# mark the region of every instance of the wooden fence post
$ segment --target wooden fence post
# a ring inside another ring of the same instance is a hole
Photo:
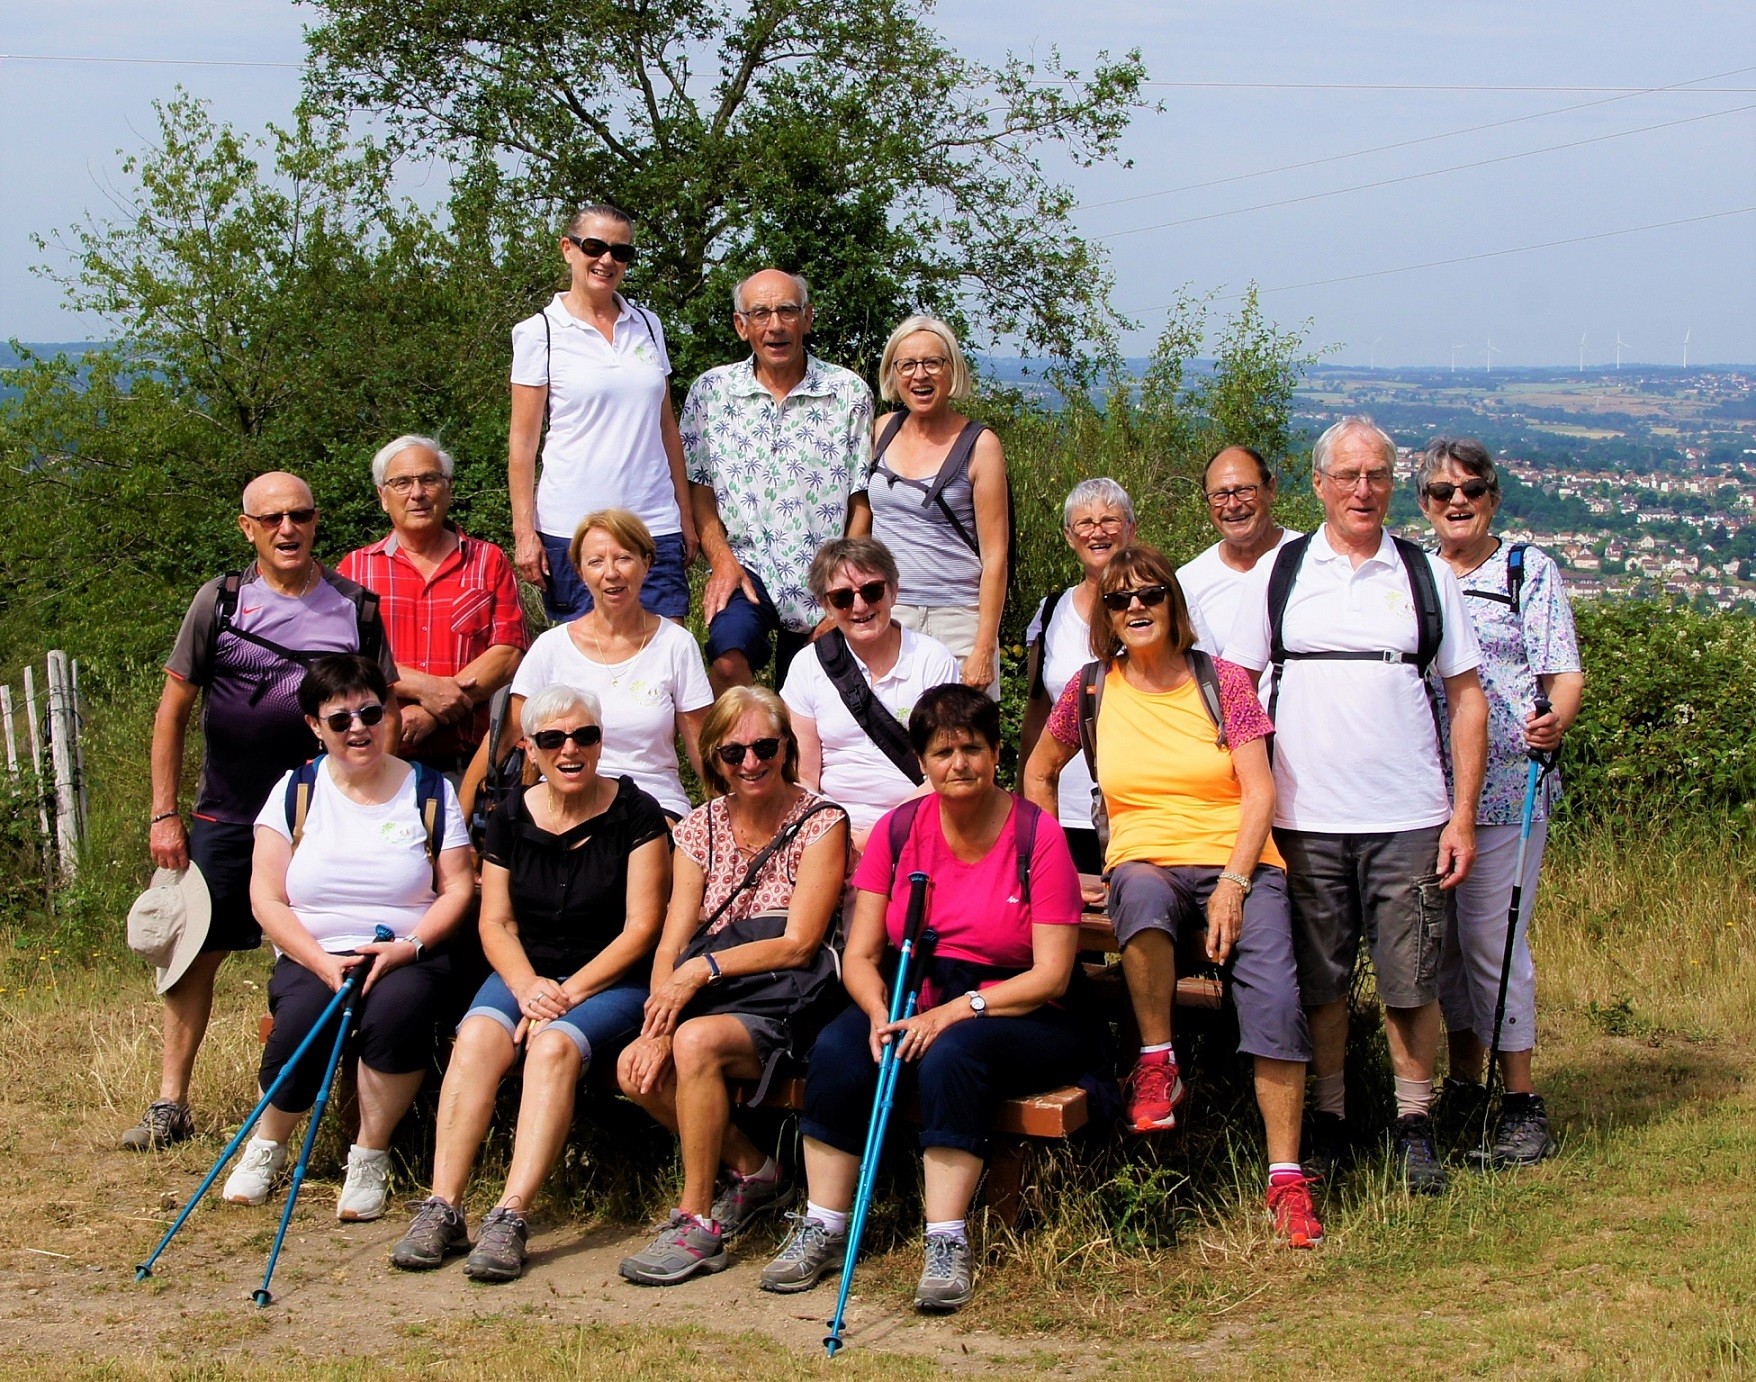
[[[9,772],[15,777],[18,772],[18,757],[14,722],[15,710],[10,685],[0,685],[0,717],[4,723],[4,733],[7,767]]]
[[[56,844],[62,878],[70,881],[77,872],[80,839],[78,806],[74,764],[74,726],[69,659],[64,651],[52,650],[47,656],[47,668],[51,758],[54,773]]]
[[[43,780],[42,745],[41,728],[38,713],[33,667],[27,665],[23,673],[28,726],[33,762],[33,770],[36,776],[40,828],[46,851],[52,835],[47,806],[47,799],[41,788]]]

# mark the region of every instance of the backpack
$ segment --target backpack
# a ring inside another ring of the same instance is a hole
[[[871,686],[861,674],[844,636],[839,629],[833,629],[815,642],[814,651],[822,669],[834,686],[840,699],[862,732],[916,788],[922,784],[924,776],[906,730],[884,705],[873,696]]]
[[[261,636],[237,627],[234,621],[246,572],[235,572],[224,575],[215,602],[215,638],[228,631],[234,636],[262,647],[284,659],[308,666],[319,657],[332,655],[329,651],[315,652],[292,650]],[[385,634],[381,614],[379,595],[361,586],[359,597],[352,599],[356,610],[357,652],[370,661],[379,662],[383,653]]]
[[[1507,604],[1515,616],[1520,610],[1520,598],[1525,579],[1525,554],[1528,544],[1514,542],[1507,552],[1507,590],[1505,594],[1466,587],[1462,593],[1466,596]]]
[[[1030,902],[1030,875],[1035,839],[1043,810],[1021,797],[1015,797],[1016,804],[1013,814],[1013,834],[1016,853],[1020,901],[1028,906]],[[890,869],[890,891],[894,892],[896,875],[902,849],[912,834],[924,797],[917,796],[904,801],[889,814],[887,833],[891,856]]]
[[[1027,690],[1027,700],[1047,695],[1047,689],[1044,682],[1044,663],[1046,656],[1046,643],[1049,627],[1059,603],[1067,591],[1058,589],[1045,596],[1040,607],[1040,621],[1036,638],[1031,643],[1028,651],[1029,683]]]
[[[525,782],[527,755],[523,747],[515,747],[502,757],[499,752],[508,715],[511,692],[510,686],[502,686],[490,698],[489,723],[486,738],[486,768],[475,795],[468,824],[470,839],[477,851],[481,850],[489,818],[520,794]]]
[[[433,874],[435,892],[439,887],[438,862],[442,844],[442,820],[444,781],[442,774],[424,763],[410,762],[414,773],[417,812],[425,830],[426,848]],[[302,840],[305,825],[316,784],[319,767],[327,755],[321,753],[294,770],[285,790],[284,803],[285,816],[291,835],[291,847],[295,852]]]
[[[936,503],[960,540],[979,558],[981,554],[977,535],[967,530],[944,497],[944,489],[968,470],[975,446],[982,432],[989,430],[986,425],[972,419],[967,422],[942,462],[921,503],[922,509]],[[1017,520],[1015,499],[1009,471],[1006,477],[1007,514],[1007,541],[1006,554],[1009,590],[1015,585],[1017,578]],[[867,474],[869,483],[883,456],[909,415],[905,408],[892,415],[877,443]]]

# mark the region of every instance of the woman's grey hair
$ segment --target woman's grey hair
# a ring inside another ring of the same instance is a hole
[[[520,727],[522,733],[528,736],[557,720],[572,713],[583,712],[592,723],[602,726],[601,704],[598,697],[592,692],[557,682],[545,687],[528,697],[521,706]]]
[[[1119,509],[1130,524],[1136,523],[1135,511],[1128,492],[1114,479],[1104,476],[1082,480],[1068,493],[1063,506],[1063,526],[1070,529],[1075,511],[1085,507],[1107,507]]]
[[[430,450],[435,456],[441,472],[448,480],[454,477],[455,464],[451,455],[441,447],[437,440],[427,436],[415,434],[406,434],[398,437],[380,449],[372,459],[370,468],[374,486],[380,487],[384,485],[389,464],[402,452],[417,446]]]
[[[844,566],[878,575],[893,589],[899,585],[899,572],[894,556],[882,542],[868,537],[841,537],[827,540],[814,556],[808,573],[808,587],[818,604],[824,604],[830,582]]]
[[[1394,469],[1397,453],[1396,443],[1368,415],[1346,415],[1333,424],[1320,435],[1313,447],[1313,474],[1326,473],[1333,448],[1344,437],[1355,433],[1364,434],[1374,442],[1382,452],[1386,465]]]
[[[810,305],[810,292],[808,282],[802,274],[777,269],[772,271],[784,273],[794,284],[798,295],[798,305],[802,308]],[[752,274],[734,285],[733,296],[734,312],[740,314],[744,313],[743,288],[756,275]],[[758,273],[770,270],[757,270]]]
[[[949,397],[954,400],[968,398],[973,392],[971,373],[953,328],[942,320],[925,314],[916,314],[907,318],[895,328],[888,338],[881,357],[879,369],[880,399],[886,402],[896,402],[901,397],[893,377],[898,348],[904,339],[918,332],[928,332],[939,338],[949,360],[951,375]]]
[[[1496,466],[1486,448],[1475,438],[1438,438],[1428,445],[1418,462],[1414,480],[1417,499],[1424,498],[1428,484],[1434,473],[1450,462],[1470,475],[1488,481],[1490,493],[1498,497],[1501,489]]]

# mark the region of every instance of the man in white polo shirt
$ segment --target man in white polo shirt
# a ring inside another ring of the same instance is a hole
[[[1217,656],[1224,651],[1244,592],[1259,562],[1302,534],[1276,524],[1272,511],[1277,485],[1271,467],[1260,453],[1248,446],[1227,445],[1214,454],[1205,467],[1202,481],[1210,520],[1221,539],[1176,571],[1197,637],[1196,647]]]
[[[1439,1194],[1446,1184],[1430,1118],[1440,1025],[1436,977],[1450,891],[1466,877],[1474,858],[1476,809],[1485,771],[1487,706],[1477,675],[1479,651],[1456,578],[1445,563],[1383,532],[1393,484],[1394,443],[1369,418],[1350,415],[1326,430],[1314,447],[1314,487],[1326,510],[1323,526],[1258,566],[1224,656],[1254,670],[1277,665],[1269,711],[1275,718],[1275,840],[1287,863],[1301,995],[1312,1033],[1312,1161],[1334,1166],[1348,1146],[1343,1092],[1348,990],[1362,932],[1368,944],[1385,1013],[1397,1098],[1396,1152],[1409,1190]],[[1436,707],[1423,680],[1423,658],[1444,684],[1450,719],[1453,785],[1448,792]],[[1277,645],[1273,604],[1283,601]]]

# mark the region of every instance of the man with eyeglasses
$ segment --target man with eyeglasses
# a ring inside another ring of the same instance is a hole
[[[821,544],[846,532],[851,495],[863,484],[869,457],[873,401],[866,383],[849,370],[816,359],[805,349],[814,314],[803,276],[767,268],[742,282],[734,293],[733,329],[752,349],[749,359],[709,369],[691,387],[680,421],[696,527],[711,569],[702,598],[710,676],[716,694],[733,685],[749,685],[774,656],[776,687],[824,614],[810,593],[807,573]]]
[[[1279,526],[1271,513],[1277,485],[1271,467],[1261,454],[1249,446],[1228,445],[1216,452],[1208,462],[1201,477],[1210,520],[1221,539],[1176,571],[1197,637],[1196,647],[1216,656],[1223,651],[1243,593],[1259,561],[1302,534]]]
[[[1482,658],[1456,577],[1446,562],[1385,533],[1397,454],[1394,442],[1367,417],[1348,415],[1321,434],[1314,448],[1314,486],[1326,514],[1320,529],[1257,566],[1223,656],[1256,672],[1275,666],[1267,708],[1274,721],[1275,842],[1286,862],[1300,992],[1312,1034],[1309,1161],[1320,1175],[1342,1162],[1351,1146],[1344,1098],[1349,992],[1362,935],[1369,948],[1388,1035],[1397,1106],[1396,1155],[1405,1184],[1412,1192],[1440,1194],[1447,1183],[1431,1120],[1440,1025],[1438,969],[1448,910],[1474,859],[1477,808],[1486,766],[1487,704],[1476,670]],[[1443,682],[1450,729],[1451,774],[1448,788],[1438,707],[1425,681],[1428,670]]]
[[[262,937],[249,903],[254,821],[279,777],[310,758],[318,747],[297,702],[297,689],[313,659],[325,653],[358,652],[377,660],[392,683],[398,674],[379,616],[378,600],[356,582],[320,566],[311,555],[319,514],[307,483],[290,473],[273,472],[256,477],[244,490],[239,526],[256,554],[242,572],[210,579],[195,594],[168,662],[152,738],[149,849],[155,866],[170,871],[198,867],[210,902],[210,921],[199,952],[183,971],[160,970],[159,987],[164,1003],[160,1096],[120,1142],[128,1150],[155,1150],[185,1140],[195,1132],[188,1096],[192,1068],[209,1019],[215,975],[228,952],[258,948]],[[188,719],[198,697],[202,699],[203,758],[197,795],[186,829],[179,801]]]
[[[385,538],[349,553],[340,564],[341,573],[379,595],[384,623],[400,674],[393,692],[400,712],[402,756],[427,763],[457,782],[487,729],[488,703],[494,692],[508,683],[530,642],[511,563],[500,547],[465,534],[447,519],[455,468],[453,458],[431,438],[405,434],[376,453],[370,467],[381,505],[393,529]]]

